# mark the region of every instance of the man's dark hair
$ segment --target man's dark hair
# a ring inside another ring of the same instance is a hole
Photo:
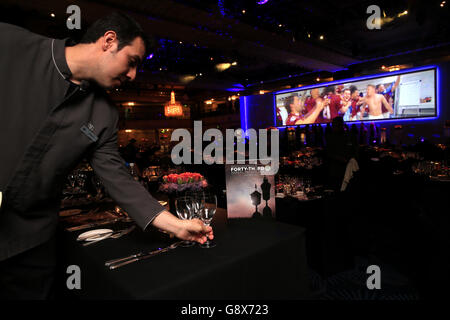
[[[382,84],[377,84],[375,87],[375,88],[377,91]]]
[[[290,105],[294,103],[294,98],[299,96],[295,95],[291,95],[286,98],[285,99],[284,103],[285,107],[288,111],[288,113],[290,109]]]
[[[356,86],[353,85],[349,87],[351,94],[352,96],[354,92],[358,90]]]
[[[124,47],[131,44],[139,36],[144,42],[146,50],[145,56],[153,51],[155,47],[155,40],[152,38],[147,36],[140,25],[131,17],[121,12],[114,12],[106,16],[95,21],[87,30],[79,43],[94,43],[108,31],[113,31],[116,33],[118,41],[118,50],[120,51]]]
[[[323,95],[334,94],[335,94],[335,86],[327,86],[329,87],[325,87],[323,91]]]

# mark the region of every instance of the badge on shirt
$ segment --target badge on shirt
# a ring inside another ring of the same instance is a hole
[[[88,123],[87,125],[83,125],[80,129],[91,141],[95,142],[99,139],[98,138],[94,133],[93,131],[94,129],[94,125],[93,127],[92,123]]]

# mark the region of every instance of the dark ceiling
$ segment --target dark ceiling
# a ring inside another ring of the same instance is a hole
[[[267,1],[249,0],[157,0],[53,1],[16,1],[2,0],[0,20],[24,26],[33,31],[50,36],[79,38],[86,26],[106,13],[115,10],[123,10],[138,20],[146,31],[156,37],[160,46],[151,59],[146,59],[136,82],[128,87],[157,92],[167,87],[183,88],[185,93],[194,95],[203,92],[231,91],[240,90],[279,79],[299,79],[308,74],[315,75],[319,70],[330,74],[357,66],[369,61],[406,52],[435,52],[440,55],[450,48],[449,15],[449,4],[439,1],[372,1],[342,0],[338,1],[298,0],[271,0]],[[82,9],[82,31],[70,31],[65,27],[66,7],[74,3]],[[382,11],[383,24],[381,30],[369,30],[365,23],[370,14],[366,13],[367,7],[376,3]],[[224,71],[217,70],[217,64],[237,62]]]

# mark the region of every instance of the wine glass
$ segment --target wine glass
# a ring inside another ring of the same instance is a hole
[[[85,191],[84,186],[85,188],[85,184],[87,177],[87,175],[85,173],[81,172],[77,174],[77,181],[79,188],[79,193],[84,193]]]
[[[95,197],[96,199],[100,200],[102,196],[102,191],[103,185],[100,179],[97,175],[93,175],[91,180],[93,185],[95,188],[97,193]]]
[[[72,172],[73,173],[69,174],[68,178],[71,189],[71,193],[74,193],[76,180],[76,174]]]
[[[191,206],[192,212],[192,218],[198,218],[200,210],[204,207],[204,202],[205,194],[202,192],[187,192],[186,195],[187,197],[191,198],[192,204],[192,208]]]
[[[203,206],[200,210],[199,212],[199,216],[202,221],[206,226],[210,226],[213,217],[217,209],[217,199],[216,195],[210,194],[204,194],[203,198],[201,199],[204,205]],[[212,248],[216,246],[216,244],[207,238],[207,239],[205,243],[200,245],[201,248]]]
[[[188,197],[179,197],[175,199],[175,201],[176,211],[179,218],[183,220],[188,220],[192,219],[193,215],[192,214],[192,198]],[[190,247],[194,245],[195,243],[191,241],[183,241],[181,245],[183,247]]]

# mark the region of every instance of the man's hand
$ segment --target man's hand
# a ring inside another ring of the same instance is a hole
[[[210,226],[206,226],[198,219],[193,219],[191,220],[181,220],[182,227],[180,228],[179,232],[175,234],[176,237],[183,240],[194,241],[201,243],[207,242],[206,236],[211,240],[214,238],[213,231]]]
[[[325,103],[323,99],[319,98],[317,98],[316,101],[316,108],[320,111],[322,111],[324,109],[325,105]]]
[[[206,226],[198,219],[187,220],[183,220],[179,219],[169,212],[167,211],[163,211],[152,221],[152,225],[157,228],[165,231],[183,240],[194,241],[201,243],[206,242],[206,238],[207,236],[211,241],[214,237],[213,232],[211,227]]]

